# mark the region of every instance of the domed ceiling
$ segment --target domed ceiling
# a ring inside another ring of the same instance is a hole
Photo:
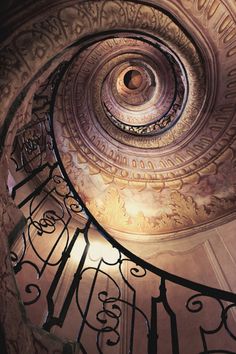
[[[67,35],[84,37],[61,79],[55,98],[53,113],[54,132],[58,150],[70,180],[90,211],[106,229],[129,235],[167,235],[187,232],[194,227],[206,227],[224,217],[231,217],[236,209],[235,186],[235,133],[236,129],[235,110],[236,84],[236,31],[229,8],[221,1],[198,0],[168,3],[168,10],[162,1],[147,5],[138,2],[120,1],[95,1],[67,7],[60,18],[61,23],[67,23],[68,18],[73,19],[73,25],[64,26]]]

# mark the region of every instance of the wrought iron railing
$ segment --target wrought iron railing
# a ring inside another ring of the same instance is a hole
[[[30,319],[48,331],[71,339],[77,342],[82,353],[94,354],[99,353],[146,353],[151,354],[182,353],[185,345],[179,329],[183,320],[188,328],[194,323],[188,315],[188,324],[185,317],[181,315],[184,311],[190,315],[202,313],[205,305],[211,307],[212,303],[217,304],[218,312],[214,309],[214,316],[217,324],[210,329],[200,325],[191,335],[195,338],[199,338],[201,345],[200,351],[195,348],[185,349],[184,353],[236,353],[236,335],[233,311],[236,306],[236,294],[202,285],[167,272],[146,262],[123,247],[102,227],[88,210],[73,186],[60,159],[53,133],[53,104],[60,78],[68,63],[62,63],[35,95],[31,122],[17,133],[12,156],[16,169],[14,176],[19,176],[12,192],[12,197],[25,214],[27,222],[21,237],[13,242],[11,254],[14,269],[23,301]],[[176,311],[177,295],[180,287],[186,300],[185,308]],[[214,341],[215,336],[221,336],[223,331],[226,335],[227,341]],[[160,335],[164,333],[165,339]]]

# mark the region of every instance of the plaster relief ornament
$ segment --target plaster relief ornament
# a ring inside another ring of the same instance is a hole
[[[92,4],[90,9],[73,30],[79,35],[87,28],[97,27],[96,19],[100,18],[100,31],[79,46],[65,63],[66,68],[60,78],[53,106],[53,128],[60,157],[74,187],[93,214],[105,228],[129,235],[150,235],[160,237],[188,231],[194,227],[205,227],[215,222],[223,216],[227,217],[235,211],[235,160],[235,94],[232,90],[235,78],[235,53],[227,36],[223,41],[225,18],[217,7],[214,12],[193,7],[184,3],[186,10],[194,12],[195,26],[187,22],[187,13],[182,13],[182,25],[165,11],[152,5],[143,5],[136,2],[101,1]],[[86,4],[75,5],[79,13],[84,13]],[[219,56],[226,40],[230,47]],[[68,16],[72,13],[68,7]]]

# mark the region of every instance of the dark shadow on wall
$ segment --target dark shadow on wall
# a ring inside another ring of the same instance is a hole
[[[1,325],[0,326],[0,348],[1,354],[7,354],[5,339],[5,334],[3,329]]]

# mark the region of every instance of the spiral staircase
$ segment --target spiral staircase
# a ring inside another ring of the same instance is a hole
[[[235,196],[236,78],[236,5],[234,0],[151,0],[143,1],[101,0],[21,1],[14,0],[2,6],[1,19],[0,83],[1,109],[0,137],[1,149],[1,175],[0,300],[0,353],[32,354],[37,353],[171,354],[236,353],[236,282],[234,274],[236,259],[235,224],[236,200]]]

